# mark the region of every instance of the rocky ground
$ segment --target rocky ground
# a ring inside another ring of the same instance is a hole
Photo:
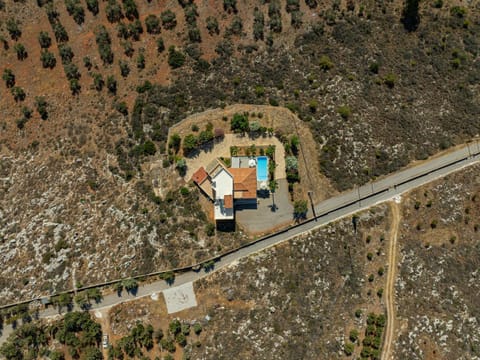
[[[388,230],[389,216],[388,207],[384,205],[367,212],[361,213],[358,220],[358,232],[354,232],[351,217],[280,246],[267,250],[242,261],[238,264],[211,276],[196,284],[196,291],[214,303],[206,309],[211,319],[202,348],[192,350],[192,359],[228,359],[234,357],[268,359],[274,358],[335,359],[344,357],[344,346],[352,329],[357,329],[362,339],[368,314],[372,312],[377,314],[384,313],[382,301],[376,293],[383,285],[385,278],[376,274],[378,268],[385,266],[387,239],[380,240]],[[367,280],[371,273],[375,274],[371,283]],[[367,260],[367,254],[372,251],[372,260]],[[356,354],[360,353],[360,347],[355,347]],[[355,311],[360,310],[356,318]]]
[[[412,193],[406,202],[403,211],[403,227],[400,231],[401,254],[396,289],[398,325],[395,353],[397,359],[480,359],[480,335],[478,323],[480,318],[479,284],[480,214],[480,166],[477,165],[459,173],[440,180]]]
[[[0,258],[4,266],[0,275],[1,303],[8,303],[23,299],[28,299],[79,286],[93,284],[119,278],[188,265],[201,261],[225,248],[238,245],[243,238],[242,234],[220,234],[210,237],[205,234],[206,216],[200,208],[198,200],[200,195],[196,187],[188,188],[187,194],[180,194],[179,190],[167,192],[163,199],[156,198],[149,183],[127,183],[120,177],[109,170],[108,164],[94,164],[95,159],[85,156],[71,156],[67,158],[57,153],[47,155],[39,161],[39,155],[32,150],[30,154],[19,158],[3,157],[0,166]],[[171,172],[175,178],[175,169],[162,169]]]

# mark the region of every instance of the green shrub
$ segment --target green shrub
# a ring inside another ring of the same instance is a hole
[[[23,101],[25,100],[26,96],[26,95],[24,91],[21,87],[15,86],[11,88],[11,93],[13,97],[16,102]]]
[[[186,59],[184,54],[179,51],[177,51],[173,45],[169,47],[168,62],[168,64],[174,69],[176,69],[184,65]]]
[[[367,255],[367,258],[370,262],[373,258],[373,255],[370,251]]]
[[[294,204],[294,218],[297,219],[305,219],[307,215],[308,209],[308,204],[306,200],[296,200]]]
[[[210,35],[219,34],[220,32],[218,21],[215,17],[211,16],[208,16],[206,19],[206,27]]]
[[[159,34],[160,32],[160,19],[155,15],[151,14],[147,16],[145,20],[146,29],[147,33],[152,34]]]
[[[122,102],[116,102],[115,105],[115,109],[120,113],[125,116],[129,115],[128,114],[128,107],[125,101],[120,101]]]
[[[12,70],[7,68],[5,68],[3,73],[2,78],[5,82],[7,88],[10,88],[14,86],[15,84],[15,76]]]
[[[354,345],[355,344],[347,342],[349,343],[345,343],[344,347],[344,351],[345,355],[350,356],[353,354],[354,350]]]
[[[17,55],[17,59],[22,61],[28,57],[28,54],[24,45],[20,43],[18,43],[14,45],[14,50],[15,50]]]
[[[127,19],[131,20],[138,19],[139,16],[138,11],[136,4],[134,0],[122,0],[124,12]]]
[[[196,322],[193,326],[194,333],[197,335],[199,335],[202,331],[202,327],[200,323]]]
[[[51,38],[48,33],[49,32],[43,31],[42,30],[39,34],[38,39],[40,45],[42,49],[45,49],[50,47],[51,45]]]
[[[174,29],[177,23],[176,20],[175,12],[174,14],[171,10],[167,10],[163,12],[162,11],[161,16],[162,24],[165,29],[169,30]]]
[[[383,78],[385,85],[386,83],[387,87],[392,88],[394,87],[397,79],[396,75],[392,73],[388,73],[390,74],[385,75],[384,80]]]
[[[63,43],[68,41],[69,39],[68,33],[67,32],[64,26],[58,22],[57,22],[53,25],[53,29],[56,40],[59,43]]]
[[[111,49],[111,39],[107,30],[102,24],[96,28],[95,32],[98,49],[100,56],[104,64],[112,64],[114,57],[113,53]]]
[[[187,154],[188,154],[197,148],[198,144],[198,140],[196,136],[192,134],[189,134],[184,138],[182,148],[184,153]]]
[[[359,333],[356,329],[352,329],[349,334],[349,338],[353,343],[357,342],[359,335]]]
[[[255,41],[262,40],[264,39],[264,24],[265,26],[264,16],[262,10],[261,12],[257,6],[256,8],[255,6],[253,16],[254,14],[253,33]]]
[[[57,59],[55,59],[55,55],[49,51],[42,51],[40,55],[40,61],[42,62],[42,66],[44,69],[48,68],[53,69],[57,63]]]
[[[377,291],[377,295],[380,299],[383,295],[384,289],[382,288],[381,288]]]
[[[380,267],[377,272],[379,276],[383,276],[384,272],[384,268],[382,267]]]
[[[320,69],[324,71],[327,71],[333,68],[334,64],[333,63],[329,57],[325,55],[322,55],[320,58],[319,63]]]
[[[112,23],[119,22],[123,17],[122,9],[116,0],[108,0],[108,2],[106,8],[106,16],[109,22]]]
[[[249,127],[248,116],[244,114],[235,113],[232,118],[231,123],[231,130],[236,133],[243,133],[248,131]]]
[[[99,12],[99,7],[98,0],[86,0],[87,8],[94,16],[98,14]]]
[[[123,60],[120,60],[119,63],[119,65],[122,77],[126,78],[129,74],[130,72],[130,68],[128,64],[129,63]]]
[[[351,114],[351,110],[349,106],[345,105],[341,105],[343,106],[338,107],[337,111],[340,116],[344,119],[348,119]]]
[[[6,22],[6,28],[9,33],[11,38],[16,41],[21,37],[22,33],[22,31],[20,29],[18,21],[12,18],[8,18]]]
[[[116,94],[117,88],[117,82],[114,77],[115,76],[111,75],[107,77],[106,85],[109,92],[113,94]]]
[[[465,7],[459,6],[453,6],[450,11],[450,12],[452,16],[456,16],[458,18],[462,18],[466,15],[467,11]]]
[[[208,223],[205,228],[206,234],[207,236],[211,237],[215,235],[216,226],[214,224],[210,223]]]
[[[162,38],[158,38],[156,41],[157,48],[157,52],[160,53],[162,53],[165,49],[165,47],[164,42]]]
[[[35,101],[36,108],[40,115],[43,120],[46,120],[48,117],[47,105],[48,105],[46,101],[43,97],[37,97],[36,96]]]
[[[374,62],[369,65],[369,71],[375,74],[378,74],[379,70],[379,64],[376,62]]]

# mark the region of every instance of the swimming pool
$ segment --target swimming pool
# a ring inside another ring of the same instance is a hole
[[[267,181],[268,179],[268,157],[264,156],[259,156],[261,157],[257,157],[257,181]]]

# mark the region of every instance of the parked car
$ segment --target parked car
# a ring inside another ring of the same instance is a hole
[[[106,334],[104,334],[103,337],[102,345],[104,349],[108,348],[109,345],[108,340],[108,335]]]

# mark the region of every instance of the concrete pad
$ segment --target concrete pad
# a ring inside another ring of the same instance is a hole
[[[168,314],[170,314],[184,310],[193,307],[197,306],[196,296],[195,295],[192,282],[191,282],[162,291],[165,299]]]

